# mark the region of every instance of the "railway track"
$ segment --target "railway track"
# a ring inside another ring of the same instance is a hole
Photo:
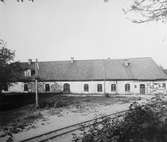
[[[124,114],[129,110],[124,110],[126,111],[122,111],[114,113],[96,118],[90,120],[75,124],[62,128],[51,131],[40,135],[25,139],[20,141],[21,142],[45,142],[50,140],[64,135],[75,131],[80,129],[81,125],[84,125],[86,127],[90,126],[95,120],[100,123],[101,119],[106,117],[110,117],[112,119],[117,118],[123,116],[123,114]]]

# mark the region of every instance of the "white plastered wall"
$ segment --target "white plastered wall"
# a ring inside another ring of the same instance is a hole
[[[66,83],[70,84],[70,87],[71,93],[75,93],[90,94],[104,94],[104,91],[106,92],[105,93],[114,94],[140,94],[140,84],[144,84],[145,86],[145,94],[163,93],[165,94],[167,93],[167,81],[104,81],[65,81],[59,81],[57,82],[53,81],[51,82],[39,82],[38,84],[38,88],[39,92],[45,92],[45,84],[49,84],[50,86],[50,92],[59,92],[63,91],[63,85]],[[22,82],[17,82],[19,83],[14,83],[13,85],[9,87],[8,92],[24,92],[24,83]],[[26,84],[28,84],[29,92],[35,92],[35,86],[34,82],[30,82]],[[126,83],[130,84],[130,90],[129,92],[125,92],[125,85]],[[102,92],[98,92],[97,89],[97,84],[102,84]],[[111,84],[116,84],[116,91],[111,92]],[[84,84],[88,84],[89,88],[89,91],[87,92],[84,91]],[[162,83],[165,83],[166,84],[166,88],[163,87]],[[104,88],[104,83],[105,85],[105,90]]]
[[[9,87],[7,92],[24,92],[24,83],[22,82],[19,82],[15,83],[11,83],[13,84]]]

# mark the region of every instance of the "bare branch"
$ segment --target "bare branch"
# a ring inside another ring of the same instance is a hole
[[[133,4],[132,4],[128,10],[123,10],[123,12],[127,15],[133,13],[138,13],[139,15],[139,17],[133,19],[132,22],[137,23],[142,23],[150,21],[160,21],[165,22],[163,21],[167,20],[167,0],[134,0]]]

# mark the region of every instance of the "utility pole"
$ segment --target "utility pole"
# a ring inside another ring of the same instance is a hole
[[[106,95],[106,73],[105,62],[105,58],[104,60],[104,95]]]
[[[37,109],[39,106],[38,93],[38,80],[39,70],[38,61],[36,58],[35,65],[35,104]]]

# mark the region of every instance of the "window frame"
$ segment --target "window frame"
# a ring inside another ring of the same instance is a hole
[[[31,69],[28,69],[24,71],[24,76],[27,77],[31,77]]]
[[[45,84],[45,92],[50,92],[50,84],[46,83],[48,84]]]
[[[166,83],[162,83],[163,88],[166,89]]]
[[[103,87],[102,84],[97,84],[97,92],[102,92],[103,91]]]
[[[26,82],[24,85],[24,91],[27,92],[28,90],[28,84]]]
[[[125,92],[130,92],[130,88],[131,88],[129,83],[126,83],[125,86]]]
[[[63,92],[66,93],[70,93],[71,91],[71,87],[70,83],[64,83],[63,86]]]
[[[84,84],[83,88],[84,86],[84,92],[89,92],[89,84]]]
[[[115,92],[116,90],[116,84],[111,84],[111,92]]]
[[[33,69],[31,69],[31,76],[35,75],[35,70]]]

